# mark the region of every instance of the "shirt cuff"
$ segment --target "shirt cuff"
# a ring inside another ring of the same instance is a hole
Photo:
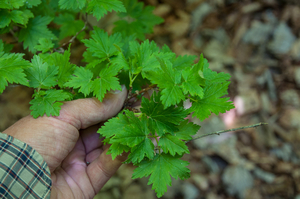
[[[11,136],[6,134],[0,133],[0,198],[50,198],[51,184],[52,186],[51,176],[49,168],[41,155],[30,146]]]

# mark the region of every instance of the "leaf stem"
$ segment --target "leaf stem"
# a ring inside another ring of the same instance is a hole
[[[219,134],[232,131],[236,131],[249,128],[253,128],[263,125],[267,125],[267,123],[261,123],[263,122],[259,123],[253,125],[245,126],[237,128],[234,128],[226,130],[218,131],[202,135],[199,136],[191,139],[191,140],[186,141],[185,143],[187,143],[194,140],[202,138],[207,136],[214,135],[221,135]]]

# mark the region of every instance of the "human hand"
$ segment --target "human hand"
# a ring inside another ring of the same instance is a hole
[[[123,91],[114,94],[108,93],[102,103],[93,98],[82,99],[66,102],[62,107],[59,117],[41,117],[34,119],[30,116],[25,117],[7,129],[3,132],[28,144],[41,154],[44,159],[47,163],[50,169],[52,182],[51,198],[93,198],[108,180],[118,169],[122,162],[126,160],[126,156],[120,156],[113,160],[110,155],[106,155],[109,146],[103,146],[102,141],[96,132],[101,125],[99,123],[105,121],[119,112],[127,95],[126,87],[123,87]]]

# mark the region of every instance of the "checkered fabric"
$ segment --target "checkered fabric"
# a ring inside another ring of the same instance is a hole
[[[46,163],[43,159],[41,155],[30,146],[6,134],[0,133],[0,198],[15,199],[34,198],[50,198],[50,192],[52,183],[51,178],[50,171]]]

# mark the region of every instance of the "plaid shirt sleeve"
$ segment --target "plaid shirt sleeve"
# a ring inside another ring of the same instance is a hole
[[[15,199],[34,198],[50,198],[50,194],[52,182],[51,179],[50,171],[46,163],[40,154],[27,144],[6,134],[0,133],[0,198]]]

